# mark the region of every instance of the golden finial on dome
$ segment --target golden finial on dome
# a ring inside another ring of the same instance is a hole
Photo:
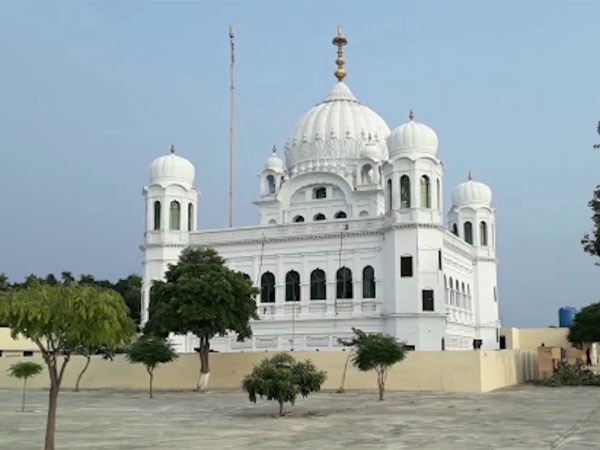
[[[348,42],[347,38],[342,35],[342,27],[340,24],[337,29],[337,36],[333,37],[332,44],[338,47],[337,54],[337,60],[336,58],[337,69],[334,74],[340,83],[346,77],[346,72],[343,67],[345,63],[343,55],[343,46],[347,44]]]
[[[472,174],[469,170],[468,175],[468,181],[472,181]]]
[[[409,117],[408,115],[410,121],[413,121],[414,119],[414,114],[412,108],[409,113]]]
[[[175,153],[175,146],[172,144],[170,148],[170,153],[173,154]]]
[[[272,150],[273,155],[276,155],[277,149],[276,145],[273,145]]]

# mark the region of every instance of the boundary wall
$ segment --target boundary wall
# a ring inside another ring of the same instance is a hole
[[[473,392],[485,392],[534,380],[537,376],[537,352],[522,350],[504,350],[500,351],[432,351],[410,352],[405,360],[391,369],[387,378],[386,389],[391,390]],[[148,376],[143,365],[127,363],[123,355],[118,355],[113,361],[106,361],[99,357],[94,357],[80,384],[80,389],[104,389],[147,390]],[[242,378],[264,358],[274,356],[273,352],[258,353],[210,353],[211,374],[208,389],[241,389]],[[181,354],[174,362],[160,366],[155,370],[154,385],[155,390],[192,390],[196,385],[199,369],[199,359],[197,354]],[[349,352],[290,352],[295,358],[301,360],[310,359],[319,369],[327,371],[327,379],[322,389],[338,389]],[[33,357],[8,356],[0,358],[0,388],[21,388],[21,382],[9,376],[7,370],[13,363],[24,360],[32,360],[44,365],[40,354],[36,353]],[[375,373],[361,373],[349,362],[344,389],[377,389]],[[74,356],[68,364],[63,381],[63,389],[73,388],[77,377],[85,362],[84,357]],[[28,388],[48,388],[48,375],[46,370],[28,381]]]

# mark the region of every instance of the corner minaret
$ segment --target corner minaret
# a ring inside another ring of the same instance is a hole
[[[168,154],[155,159],[150,167],[150,177],[148,186],[144,187],[143,192],[146,213],[145,222],[144,244],[142,248],[144,252],[143,284],[142,289],[142,324],[148,320],[148,311],[150,296],[150,289],[153,281],[162,279],[169,263],[175,263],[182,249],[190,244],[190,233],[196,230],[196,219],[197,203],[199,194],[194,185],[195,169],[191,162],[177,155],[172,144]]]

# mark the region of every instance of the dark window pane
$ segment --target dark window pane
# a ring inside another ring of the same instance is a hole
[[[412,277],[413,275],[413,271],[412,256],[402,256],[401,259],[401,277]]]

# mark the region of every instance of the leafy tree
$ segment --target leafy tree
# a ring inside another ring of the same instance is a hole
[[[58,284],[58,281],[56,277],[51,273],[49,274],[48,274],[44,280],[45,283],[53,286]]]
[[[0,273],[0,291],[4,291],[8,290],[11,287],[9,279],[4,273]]]
[[[573,344],[578,346],[595,342],[600,342],[600,303],[595,303],[582,308],[575,316],[573,323],[569,329],[568,340]]]
[[[596,130],[599,135],[600,135],[600,120],[597,125],[597,129]],[[596,149],[600,149],[600,144],[597,144],[593,145],[593,148]]]
[[[129,309],[131,317],[135,322],[139,324],[141,319],[141,306],[140,302],[141,296],[142,279],[139,275],[131,274],[127,278],[119,279],[112,287],[114,290],[120,293]]]
[[[38,374],[42,371],[43,367],[39,364],[31,361],[25,361],[16,363],[10,366],[9,371],[10,376],[20,379],[23,379],[23,388],[22,399],[21,412],[25,412],[26,389],[27,381],[29,378]]]
[[[40,350],[47,367],[50,381],[49,401],[45,445],[45,450],[54,450],[54,441],[57,401],[64,373],[71,356],[76,353],[79,347],[103,344],[117,346],[128,342],[134,333],[134,327],[122,298],[114,291],[88,286],[80,286],[75,284],[51,286],[43,284],[35,284],[30,287],[9,290],[1,293],[0,310],[0,322],[10,326],[13,339],[20,335],[33,341]]]
[[[595,188],[593,194],[593,198],[588,203],[588,205],[592,211],[593,228],[591,233],[586,233],[582,239],[581,243],[585,252],[595,257],[600,257],[600,185]],[[596,261],[595,264],[600,266],[600,261]]]
[[[29,287],[37,285],[43,283],[43,279],[33,274],[29,274],[25,279],[22,285],[22,287]]]
[[[156,367],[160,364],[171,362],[178,357],[169,342],[163,338],[149,335],[140,338],[128,348],[126,355],[127,360],[132,363],[140,363],[144,365],[149,375],[149,398],[153,398],[153,373]]]
[[[192,333],[199,338],[200,374],[197,389],[202,390],[206,388],[210,374],[209,363],[210,339],[216,335],[223,336],[229,333],[235,333],[239,341],[251,336],[250,319],[257,319],[255,297],[258,291],[242,273],[230,270],[224,265],[224,261],[213,249],[199,248],[187,248],[182,253],[176,265],[170,265],[165,275],[166,281],[155,282],[151,291],[150,319],[146,326],[146,332],[166,337],[171,332],[182,334]]]
[[[74,277],[70,271],[64,271],[62,272],[61,273],[61,279],[63,284],[67,285],[74,284],[76,281]]]
[[[377,381],[379,392],[379,400],[384,400],[385,384],[389,368],[395,364],[402,361],[406,355],[406,351],[403,344],[396,341],[393,336],[378,333],[372,334],[368,334],[358,329],[352,328],[355,335],[352,339],[343,341],[344,345],[349,345],[354,347],[354,354],[352,358],[353,364],[361,371],[368,371],[375,370],[377,374]]]
[[[269,400],[276,400],[279,404],[279,415],[284,416],[284,403],[294,404],[299,393],[305,398],[312,392],[319,391],[326,378],[326,372],[318,371],[310,360],[298,363],[290,354],[281,353],[270,358],[264,359],[259,365],[255,366],[252,372],[243,379],[243,387],[249,395],[249,401],[257,403],[257,396],[265,397]]]

